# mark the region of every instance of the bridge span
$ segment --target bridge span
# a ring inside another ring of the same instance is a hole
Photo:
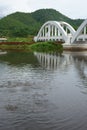
[[[43,24],[38,33],[37,36],[34,37],[34,40],[35,42],[40,41],[55,41],[62,42],[66,44],[71,44],[80,42],[81,43],[86,43],[87,41],[87,18],[79,27],[77,30],[77,31],[69,24],[67,22],[59,21],[61,22],[55,21],[47,21],[47,22]]]

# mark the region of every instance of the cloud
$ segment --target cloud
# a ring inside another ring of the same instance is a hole
[[[61,12],[63,14],[71,18],[86,18],[87,16],[86,12],[87,8],[86,6],[87,4],[87,0],[52,0],[54,1],[46,0],[0,0],[0,15],[4,15],[18,11],[25,12],[31,12],[37,10],[37,9],[50,8],[56,9],[56,10]]]
[[[20,11],[25,11],[26,13],[27,9],[27,0],[13,0],[15,1],[11,0],[0,0],[0,15],[3,16],[1,15],[6,15],[13,12]]]
[[[8,12],[9,14],[9,6],[5,5],[0,5],[0,16],[3,16],[7,14]],[[11,9],[10,8],[10,10],[11,10]]]

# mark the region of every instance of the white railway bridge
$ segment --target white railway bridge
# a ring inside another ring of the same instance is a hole
[[[67,44],[71,44],[76,43],[79,41],[80,42],[86,42],[87,40],[87,18],[79,27],[76,32],[75,29],[69,24],[65,22],[59,21],[61,22],[55,21],[49,21],[44,24],[43,24],[38,33],[37,36],[34,37],[34,40],[35,42],[40,41],[61,41]]]

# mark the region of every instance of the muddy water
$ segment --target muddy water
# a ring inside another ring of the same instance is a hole
[[[64,53],[60,55],[58,54],[35,53],[12,52],[8,52],[7,54],[0,55],[0,130],[87,130],[87,53]]]

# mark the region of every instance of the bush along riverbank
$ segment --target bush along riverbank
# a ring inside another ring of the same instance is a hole
[[[5,43],[1,44],[0,45],[0,49],[3,50],[19,50],[30,51],[45,52],[60,52],[60,54],[63,50],[63,48],[62,44],[54,43],[56,42],[37,42],[39,43],[26,44],[25,42],[24,44],[22,43],[23,44],[19,43],[21,44],[17,43],[12,44],[14,43],[10,44],[12,43],[8,44],[9,43],[5,44],[7,43],[3,44]]]
[[[63,47],[62,44],[60,44],[53,42],[38,42],[40,43],[33,44],[29,46],[32,51],[45,52],[62,52],[63,51]]]

